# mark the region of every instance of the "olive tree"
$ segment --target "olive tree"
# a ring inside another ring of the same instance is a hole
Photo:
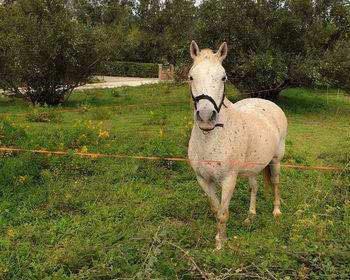
[[[70,1],[60,0],[20,0],[0,6],[0,88],[13,92],[15,96],[19,97],[29,104],[40,104],[57,105],[67,101],[74,88],[85,82],[96,70],[100,60],[99,49],[101,45],[96,32],[83,26],[76,20],[70,5]]]

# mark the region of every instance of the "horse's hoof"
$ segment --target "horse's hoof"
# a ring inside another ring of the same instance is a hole
[[[219,234],[217,234],[215,238],[216,242],[216,249],[214,249],[214,251],[218,251],[222,249],[223,245],[226,241],[226,237],[223,237],[225,238],[219,236]]]
[[[250,218],[249,217],[245,219],[244,222],[244,226],[247,226],[252,222]]]
[[[274,210],[273,212],[273,216],[274,218],[278,218],[278,217],[282,216],[282,214],[280,210]]]
[[[222,249],[222,241],[216,238],[216,248],[212,251],[214,252],[218,251]]]
[[[221,250],[222,248],[222,244],[217,244],[216,248],[212,250],[214,251],[212,252],[217,252]]]
[[[256,213],[250,212],[248,212],[248,216],[244,221],[244,225],[247,226],[252,222],[254,221],[256,217]]]

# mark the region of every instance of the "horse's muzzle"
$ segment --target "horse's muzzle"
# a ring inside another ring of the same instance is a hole
[[[202,122],[207,122],[207,123],[215,121],[217,114],[214,110],[210,112],[204,111],[204,110],[200,113],[199,109],[197,112],[196,110],[196,117],[197,121]]]
[[[210,131],[214,129],[215,127],[214,121],[216,120],[217,115],[216,111],[209,111],[205,110],[201,112],[198,110],[196,113],[196,119],[199,125],[199,128],[204,131]]]

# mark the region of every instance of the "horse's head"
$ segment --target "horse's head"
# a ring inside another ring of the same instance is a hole
[[[217,126],[222,126],[222,124],[217,124],[217,115],[219,114],[223,104],[226,78],[225,70],[222,65],[223,60],[227,54],[227,46],[226,41],[222,44],[217,52],[215,53],[208,49],[200,50],[197,44],[192,40],[190,48],[190,52],[194,62],[189,74],[189,78],[191,83],[191,92],[194,103],[195,113],[195,119],[198,123],[200,129],[207,131],[213,130]]]

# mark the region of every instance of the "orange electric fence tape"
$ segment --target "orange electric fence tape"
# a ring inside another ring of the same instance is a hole
[[[11,151],[22,152],[43,153],[48,154],[71,155],[87,156],[96,157],[104,157],[123,158],[136,159],[157,160],[178,161],[189,162],[193,162],[216,163],[226,164],[255,165],[268,165],[264,163],[244,162],[227,162],[211,160],[186,159],[184,158],[171,158],[153,157],[137,156],[119,155],[115,155],[99,154],[91,153],[69,152],[57,151],[35,150],[24,149],[10,148],[0,148],[0,151]],[[294,165],[280,164],[279,166],[283,167],[296,168],[308,169],[331,170],[341,170],[345,171],[350,170],[350,168],[328,167],[318,167],[308,166]],[[268,164],[271,165],[276,165],[274,164]]]
[[[226,163],[222,161],[204,160],[189,159],[179,158],[172,158],[150,157],[138,156],[116,155],[99,154],[89,153],[80,153],[57,151],[33,150],[26,149],[6,148],[2,147],[0,151],[14,151],[27,152],[40,153],[53,154],[74,155],[100,157],[128,158],[133,159],[161,160],[176,161],[182,161],[191,162],[191,161],[212,163]],[[20,116],[24,116],[38,114],[44,115],[45,114],[60,113],[69,112],[86,111],[100,109],[109,109],[114,108],[133,107],[144,106],[166,104],[185,102],[191,101],[187,98],[186,100],[166,101],[162,102],[148,103],[138,104],[122,105],[90,108],[78,109],[55,111],[50,112],[30,113],[15,114],[5,115],[0,115],[0,117]],[[308,166],[292,165],[280,164],[279,166],[283,167],[298,168],[308,169],[331,170],[350,170],[350,168],[328,167],[318,167]],[[253,94],[284,89],[289,87],[283,87],[279,88],[275,88],[269,89],[253,92],[247,92],[236,94],[226,94],[226,96],[233,96]],[[255,165],[267,165],[264,163],[242,162],[225,162],[228,164]]]
[[[67,110],[53,111],[44,112],[32,113],[9,114],[4,115],[0,115],[0,117],[8,117],[19,116],[38,115],[42,115],[58,113],[75,112],[84,111],[88,111],[102,109],[109,109],[118,108],[133,107],[146,106],[157,105],[168,104],[177,103],[188,102],[192,99],[188,99],[184,100],[166,101],[161,102],[147,103],[138,104],[120,105],[113,106],[99,107],[88,108],[74,109]],[[289,87],[282,87],[280,88],[275,88],[264,90],[253,92],[247,92],[235,94],[226,94],[226,96],[237,96],[242,95],[255,94],[264,92],[280,90],[284,89]]]

